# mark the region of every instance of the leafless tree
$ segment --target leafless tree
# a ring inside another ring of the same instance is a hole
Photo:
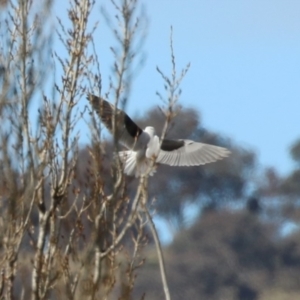
[[[121,162],[106,152],[105,141],[101,141],[101,126],[94,113],[87,107],[86,96],[89,91],[102,95],[101,77],[100,64],[95,45],[95,36],[98,23],[90,24],[90,15],[96,4],[93,0],[70,0],[67,15],[69,24],[58,18],[54,32],[52,16],[53,1],[16,0],[7,2],[1,9],[0,29],[1,33],[0,52],[0,113],[1,117],[0,140],[0,229],[0,263],[1,267],[0,294],[3,299],[83,299],[131,299],[136,276],[136,270],[144,264],[142,250],[147,243],[147,234],[149,225],[156,241],[166,299],[170,299],[160,244],[149,208],[147,176],[141,177],[133,198],[127,194],[127,180],[123,174]],[[106,45],[111,49],[114,59],[109,92],[110,100],[117,105],[125,105],[130,96],[137,59],[144,36],[141,16],[138,10],[138,0],[110,0],[115,12],[115,19],[109,23],[116,42],[116,46]],[[181,92],[179,87],[189,65],[177,76],[173,46],[171,37],[172,74],[169,78],[158,68],[168,93],[167,97],[157,94],[164,102],[162,107],[166,120],[162,135],[166,134],[169,123],[177,113],[176,106]],[[80,135],[79,126],[88,123],[92,142],[89,147],[83,173],[78,173],[80,162],[78,158]],[[53,48],[56,36],[64,49],[61,53]],[[119,146],[115,137],[113,151],[117,151]],[[107,156],[113,161],[112,165],[107,164]]]

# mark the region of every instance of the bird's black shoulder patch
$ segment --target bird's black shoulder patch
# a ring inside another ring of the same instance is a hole
[[[139,126],[138,127],[126,113],[124,117],[124,122],[126,129],[130,135],[131,136],[134,138],[140,136],[143,131]]]
[[[178,149],[184,146],[184,140],[172,140],[164,139],[162,142],[161,146],[161,150],[166,151],[173,151]]]

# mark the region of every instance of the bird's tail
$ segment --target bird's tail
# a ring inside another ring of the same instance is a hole
[[[119,151],[119,156],[123,164],[123,172],[128,175],[131,176],[139,177],[145,174],[148,170],[150,166],[151,161],[147,157],[142,160],[137,158],[137,152],[133,151]],[[149,175],[151,176],[154,174],[155,170],[154,168],[152,169]]]

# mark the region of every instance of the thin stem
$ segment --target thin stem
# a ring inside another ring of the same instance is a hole
[[[143,209],[147,217],[148,222],[155,242],[158,259],[159,263],[160,271],[165,297],[166,300],[170,300],[171,299],[168,285],[167,281],[165,265],[162,249],[161,245],[156,228],[148,209],[146,205],[144,205]]]

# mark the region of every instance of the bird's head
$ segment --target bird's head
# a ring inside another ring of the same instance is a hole
[[[148,126],[147,126],[144,131],[150,135],[150,137],[153,137],[155,135],[155,131],[154,127]]]

